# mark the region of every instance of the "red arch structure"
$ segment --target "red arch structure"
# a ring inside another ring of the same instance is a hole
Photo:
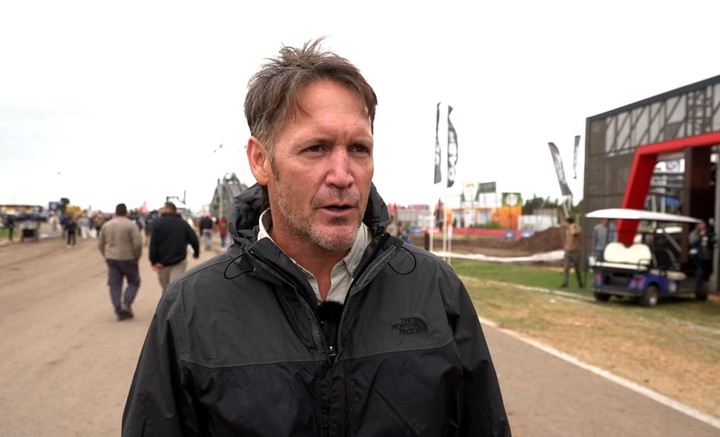
[[[664,154],[681,152],[687,148],[712,146],[720,143],[720,130],[709,133],[641,146],[636,148],[622,204],[623,208],[643,209],[658,156]],[[618,220],[617,224],[618,240],[627,245],[631,244],[637,229],[638,221]]]

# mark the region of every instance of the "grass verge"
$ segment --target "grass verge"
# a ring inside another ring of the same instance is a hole
[[[451,265],[463,279],[474,302],[479,315],[495,322],[501,327],[515,331],[684,403],[712,416],[720,417],[720,333],[720,297],[714,293],[709,301],[702,302],[689,298],[662,299],[656,307],[646,309],[627,299],[600,303],[593,300],[591,291],[577,288],[574,284],[568,289],[559,289],[562,271],[556,268],[514,264],[453,260]]]

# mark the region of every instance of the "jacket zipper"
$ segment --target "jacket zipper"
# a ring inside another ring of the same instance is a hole
[[[285,273],[283,269],[278,267],[267,258],[260,252],[251,249],[247,252],[252,255],[261,262],[269,267],[269,269],[278,275],[294,292],[300,301],[306,316],[311,321],[311,331],[315,345],[330,357],[332,352],[328,346],[323,333],[321,325],[314,310],[308,301],[306,295],[308,295],[313,291],[307,289],[304,284],[300,283]],[[336,350],[334,356],[338,354]]]
[[[346,318],[346,314],[348,313],[353,295],[359,292],[359,290],[366,287],[368,282],[368,278],[379,265],[384,264],[386,259],[395,251],[395,247],[377,252],[375,257],[370,259],[369,263],[365,266],[359,269],[360,274],[353,279],[348,290],[340,319],[338,323],[337,344],[337,350],[333,356],[333,357],[342,351],[343,343],[342,339],[344,338],[343,331],[344,323]],[[358,287],[357,282],[362,279],[362,285]]]

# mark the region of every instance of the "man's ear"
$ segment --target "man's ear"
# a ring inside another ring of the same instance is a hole
[[[259,185],[267,185],[271,175],[269,156],[265,147],[256,137],[251,136],[248,141],[246,151],[251,170]]]

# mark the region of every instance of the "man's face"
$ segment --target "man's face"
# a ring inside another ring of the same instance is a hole
[[[271,163],[263,145],[252,138],[248,145],[248,154],[254,174],[260,184],[267,185],[273,221],[272,236],[278,245],[285,248],[290,244],[295,250],[314,247],[332,251],[347,251],[354,242],[366,208],[374,169],[373,158],[373,137],[369,118],[364,103],[356,93],[333,81],[325,80],[304,87],[299,99],[304,113],[297,112],[281,130],[274,148],[274,158]]]

